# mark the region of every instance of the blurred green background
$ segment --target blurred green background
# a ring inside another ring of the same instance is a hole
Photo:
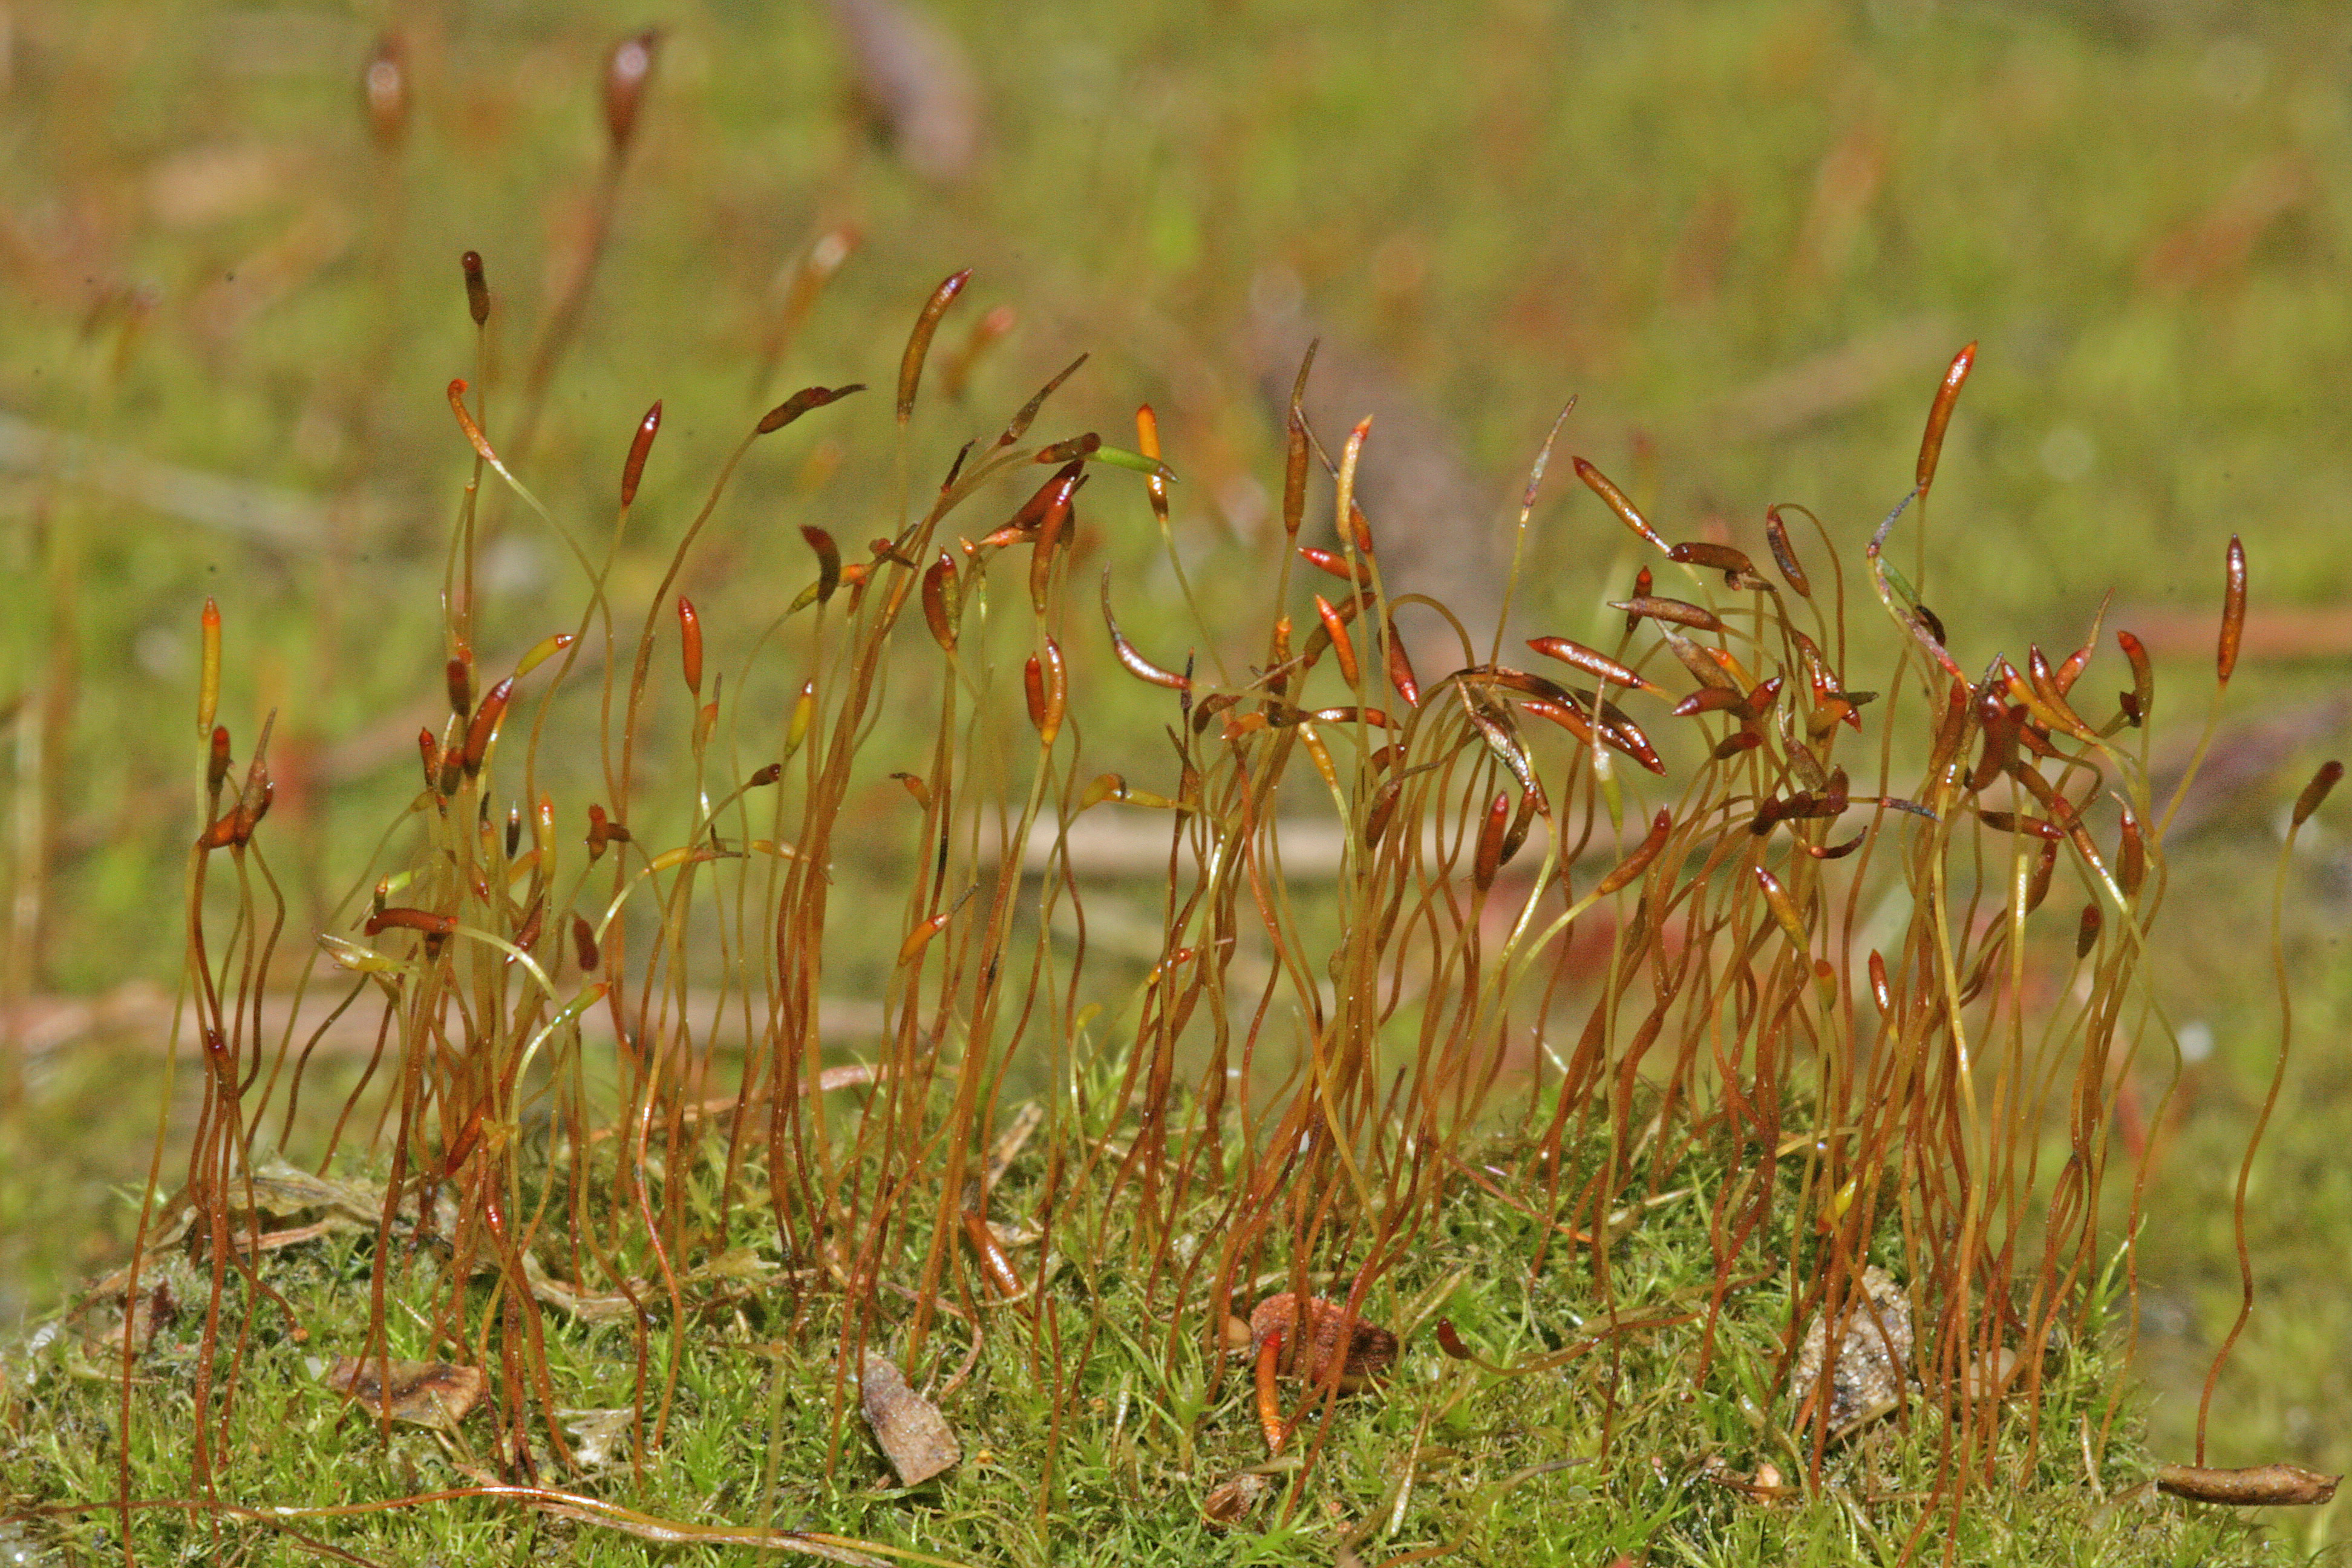
[[[1562,439],[1632,489],[1671,539],[1716,533],[1754,548],[1767,501],[1803,501],[1854,548],[1907,485],[1926,400],[1954,348],[1981,342],[1937,487],[1927,584],[1964,665],[2078,641],[2103,591],[2160,652],[2173,742],[2190,741],[2206,700],[2223,543],[2246,537],[2257,611],[2217,760],[2231,769],[2184,817],[2159,988],[2198,1052],[2156,1173],[2142,1261],[2158,1444],[2182,1449],[2205,1360],[2236,1302],[2226,1194],[2277,1040],[2260,937],[2277,809],[2346,731],[2352,589],[2352,17],[2339,3],[2242,6],[2185,0],[1705,4],[904,3],[246,6],[152,3],[0,4],[0,551],[5,553],[5,1001],[16,1064],[0,1169],[0,1325],[47,1301],[122,1234],[114,1185],[143,1174],[152,1041],[111,1048],[68,1004],[173,981],[193,770],[197,606],[215,595],[228,628],[224,715],[240,743],[276,709],[279,868],[300,921],[327,907],[414,787],[415,713],[438,691],[441,555],[469,461],[443,388],[480,373],[456,258],[487,258],[492,439],[511,429],[550,309],[594,234],[607,162],[597,82],[616,38],[657,25],[656,67],[577,329],[556,364],[522,476],[586,542],[601,543],[629,430],[656,396],[667,415],[615,587],[640,604],[719,461],[762,407],[805,382],[890,384],[916,302],[949,270],[976,268],[936,357],[914,469],[930,475],[1079,351],[1093,353],[1045,423],[1127,443],[1137,402],[1154,403],[1176,470],[1176,537],[1213,624],[1251,626],[1278,539],[1278,385],[1310,334],[1327,341],[1313,407],[1328,429],[1376,412],[1369,499],[1404,585],[1490,609],[1523,470],[1561,401],[1580,397]],[[2220,1462],[2352,1463],[2351,1173],[2344,837],[2323,816],[2290,876],[2302,1047],[2250,1205],[2265,1299],[2216,1404]],[[851,547],[890,525],[887,393],[756,450],[688,582],[720,644],[740,650],[809,576],[795,523],[823,521]],[[1578,632],[1638,563],[1592,498],[1556,480],[1538,510],[1521,628]],[[560,544],[492,500],[481,600],[488,663],[572,622],[580,579]],[[1167,656],[1199,637],[1163,607],[1171,582],[1139,500],[1103,484],[1094,516],[1133,635]],[[1158,767],[1154,715],[1092,714],[1099,765]],[[813,253],[842,262],[803,327],[784,334],[793,279]],[[945,367],[997,306],[1016,318],[959,389]],[[404,96],[371,118],[362,76],[388,60]],[[2122,685],[2111,647],[2089,679]]]

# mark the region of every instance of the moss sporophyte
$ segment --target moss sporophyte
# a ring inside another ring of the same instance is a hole
[[[1969,1555],[2013,1489],[2069,1529],[2181,1541],[2200,1524],[2121,1505],[2146,1479],[2109,1343],[2143,1223],[2137,1173],[2110,1171],[2116,1086],[2161,1025],[2147,987],[2170,809],[2147,782],[2156,682],[2136,638],[2112,712],[2084,685],[2102,639],[1964,672],[1926,575],[1930,489],[1975,345],[1937,389],[1906,500],[1857,553],[1802,506],[1763,513],[1766,563],[1724,538],[1671,541],[1592,463],[1572,465],[1601,507],[1536,523],[1548,439],[1519,510],[1522,572],[1617,519],[1647,562],[1591,626],[1524,640],[1552,675],[1503,662],[1504,637],[1395,582],[1351,483],[1369,422],[1331,449],[1291,396],[1278,555],[1247,637],[1194,614],[1193,654],[1138,645],[1112,611],[1142,586],[1074,583],[1080,552],[1148,515],[1175,557],[1158,421],[1142,408],[1132,451],[1089,432],[1031,443],[1060,378],[924,488],[927,351],[973,278],[958,270],[920,308],[888,409],[813,385],[751,422],[623,631],[614,584],[663,405],[636,425],[601,560],[524,487],[496,426],[466,380],[448,397],[473,458],[444,568],[446,719],[420,731],[421,785],[299,963],[268,858],[274,781],[265,723],[233,796],[219,610],[205,604],[182,1012],[201,1091],[184,1173],[154,1170],[133,1254],[46,1341],[112,1389],[105,1451],[37,1471],[44,1518],[108,1517],[125,1562],[268,1532],[345,1558],[397,1542],[393,1517],[562,1536],[589,1525],[665,1543],[775,1547],[853,1562],[1068,1550],[1066,1519],[1117,1497],[1169,1530],[1319,1531],[1342,1551],[1486,1552],[1497,1510],[1607,1506],[1688,1552],[1849,1516],[1893,1555]],[[677,588],[740,469],[809,419],[877,426],[901,475],[857,548],[814,522],[773,625],[745,641]],[[502,671],[478,652],[477,555],[492,496],[559,538],[579,570],[580,614]],[[326,1023],[295,1027],[311,991],[373,1024],[373,1047],[321,1131],[296,1115]],[[348,1502],[273,1493],[274,1428],[289,1421],[359,1465]],[[1086,755],[1089,716],[1140,699],[1162,720],[1168,755],[1108,772]],[[2170,1468],[2168,1492],[2231,1502],[2308,1500],[2325,1478]],[[1149,898],[1106,892],[1082,846],[1106,819],[1146,835]],[[608,106],[617,170],[656,38],[616,52]],[[2227,545],[2216,689],[2228,686],[2245,616],[2245,551]],[[1313,823],[1333,830],[1324,885],[1286,865]],[[65,1377],[11,1394],[20,1411],[67,1411]],[[1330,486],[1330,543],[1303,538],[1309,490]],[[496,300],[473,253],[462,270],[478,331]],[[2289,846],[2341,772],[2329,763],[2295,807]],[[1880,612],[1849,625],[1849,556]],[[881,1490],[870,1429],[910,1486]]]

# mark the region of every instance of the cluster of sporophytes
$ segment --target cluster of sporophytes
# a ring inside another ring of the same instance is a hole
[[[1139,649],[1115,618],[1118,583],[1074,580],[1082,530],[1169,519],[1169,481],[1148,407],[1133,441],[1029,438],[1062,377],[919,487],[916,417],[930,341],[967,280],[956,273],[921,308],[892,400],[899,479],[862,550],[807,525],[812,576],[723,679],[677,580],[747,452],[862,389],[811,386],[761,416],[731,455],[641,610],[605,591],[662,415],[656,403],[629,442],[603,560],[510,473],[463,381],[449,404],[476,459],[448,546],[446,722],[419,733],[419,790],[315,943],[290,943],[269,863],[268,726],[238,768],[217,705],[221,617],[204,614],[202,820],[189,858],[184,1023],[204,1099],[185,1173],[152,1180],[137,1251],[93,1304],[117,1303],[113,1510],[122,1554],[241,1518],[310,1540],[334,1509],[247,1490],[247,1386],[261,1357],[303,1342],[340,1359],[295,1405],[364,1412],[360,1447],[425,1403],[467,1483],[352,1505],[383,1510],[476,1497],[676,1542],[909,1555],[909,1548],[778,1527],[793,1475],[868,1474],[876,1387],[902,1369],[957,1422],[973,1369],[1027,1386],[1044,1452],[1022,1458],[1042,1521],[1068,1448],[1100,1441],[1106,1357],[1150,1367],[1193,1512],[1259,1529],[1300,1515],[1385,1359],[1454,1360],[1416,1415],[1382,1521],[1392,1535],[1471,1376],[1564,1389],[1601,1448],[1662,1424],[1627,1371],[1670,1342],[1678,1397],[1739,1415],[1738,1441],[1704,1421],[1674,1463],[1759,1505],[1830,1485],[1864,1423],[1911,1435],[1908,1542],[1959,1543],[1971,1495],[2063,1465],[2111,1482],[2120,1385],[2078,1388],[2128,1284],[2138,1205],[2107,1229],[2112,1097],[2140,1048],[2167,1034],[2144,975],[2167,873],[2146,760],[2156,685],[2137,638],[2117,632],[2129,688],[2089,701],[2100,639],[1969,675],[1919,592],[1936,462],[1974,350],[1963,350],[1934,398],[1912,488],[1860,553],[1871,626],[1853,626],[1838,540],[1800,506],[1765,513],[1766,560],[1718,540],[1668,541],[1590,463],[1577,476],[1657,558],[1629,586],[1605,646],[1543,636],[1516,648],[1383,578],[1381,529],[1352,497],[1368,424],[1327,443],[1290,403],[1279,566],[1247,667]],[[693,1356],[722,1338],[773,1358],[735,1524],[663,1521],[632,1507],[704,1404]],[[474,552],[485,498],[524,509],[564,541],[585,584],[579,617],[503,671],[477,670]],[[1149,961],[1090,960],[1073,825],[1118,815],[1155,827],[1166,873]],[[1127,694],[1073,689],[1077,642],[1099,638],[1165,718],[1170,752],[1150,777],[1088,763],[1077,716]],[[323,1140],[292,1131],[318,1033],[293,1027],[302,991],[331,986],[376,1042]],[[353,1209],[365,1201],[333,1342],[283,1290],[291,1213]],[[908,795],[897,907],[835,907],[855,799],[887,774]],[[1500,1222],[1524,1311],[1568,1321],[1488,1340],[1449,1249]],[[625,1335],[623,1403],[583,1438],[578,1334]],[[1329,805],[1341,847],[1328,892],[1285,876],[1283,829]],[[877,754],[884,705],[929,699],[937,717],[923,754]],[[169,1403],[156,1389],[165,1281],[194,1289]],[[2244,612],[2244,555],[2231,541],[2216,675],[2227,686]],[[1675,1214],[1696,1263],[1663,1293],[1642,1237]],[[1561,543],[1530,538],[1549,442],[1527,483],[1513,577]],[[880,1005],[853,1030],[820,1003],[847,967]],[[158,1496],[142,1426],[170,1422],[184,1480]],[[1847,672],[1883,613],[1901,636],[1868,690]],[[593,736],[563,737],[565,684],[594,683]],[[1329,487],[1330,544],[1302,543],[1312,492]]]

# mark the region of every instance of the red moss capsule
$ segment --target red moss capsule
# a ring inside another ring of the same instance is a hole
[[[620,491],[622,506],[625,508],[633,504],[638,490],[645,465],[661,424],[663,410],[663,402],[657,399],[643,416],[633,437],[625,463]]]
[[[1632,597],[1634,602],[1646,601],[1652,595],[1654,576],[1645,564],[1637,571],[1634,588]],[[1626,629],[1629,635],[1637,629],[1642,617],[1639,613],[1628,609],[1626,613]]]
[[[1725,629],[1722,621],[1711,612],[1700,606],[1675,598],[1644,595],[1628,601],[1612,602],[1611,606],[1626,612],[1630,619],[1649,618],[1687,626],[1705,632],[1719,632]]]
[[[1318,594],[1315,598],[1318,615],[1329,638],[1333,653],[1343,679],[1352,688],[1359,683],[1360,670],[1346,624],[1339,610]]]
[[[1139,653],[1122,634],[1112,613],[1108,594],[1109,574],[1107,568],[1102,578],[1101,601],[1103,612],[1117,659],[1129,673],[1150,684],[1179,691],[1189,691],[1191,684],[1189,675],[1176,673],[1154,665]]]
[[[2088,955],[2095,946],[2103,926],[2103,914],[2100,907],[2095,900],[2084,905],[2079,921],[2075,947],[2078,961]]]
[[[1679,563],[1694,564],[1734,574],[1754,576],[1752,559],[1734,547],[1706,542],[1682,542],[1670,546],[1669,559]]]
[[[2030,875],[2025,900],[2025,911],[2032,914],[2045,899],[2051,887],[2058,855],[2058,845],[2054,840],[2043,844],[2034,868]]]
[[[1391,618],[1387,624],[1384,643],[1387,672],[1391,686],[1408,707],[1419,707],[1420,694],[1416,678],[1405,648]]]
[[[929,347],[941,318],[971,277],[971,270],[965,268],[944,279],[926,300],[903,353],[897,390],[897,419],[902,426],[910,418]]]
[[[1286,539],[1296,542],[1303,521],[1309,458],[1309,443],[1306,424],[1298,401],[1316,348],[1310,344],[1304,361],[1287,415],[1286,436],[1285,481],[1282,517]]]
[[[1544,637],[1528,639],[1527,646],[1535,651],[1565,663],[1600,679],[1626,687],[1653,690],[1657,689],[1636,671],[1619,661],[1586,646],[1565,637]]]
[[[2223,614],[2217,648],[2218,680],[2225,686],[2231,678],[2238,659],[2246,611],[2246,564],[2244,550],[2239,536],[2232,534],[2227,552],[2225,565],[2225,595]]]
[[[411,100],[408,89],[404,46],[398,33],[386,33],[380,37],[362,76],[362,99],[373,139],[380,150],[390,153],[404,142],[410,112]]]
[[[1024,679],[1030,716],[1045,747],[1052,747],[1066,711],[1067,689],[1066,662],[1054,638],[1045,637],[1043,657],[1033,656],[1026,663]]]
[[[1489,889],[1499,868],[1502,845],[1509,819],[1510,801],[1507,792],[1497,794],[1487,808],[1481,825],[1474,858],[1474,887],[1481,895]]]
[[[1765,527],[1769,544],[1776,564],[1788,585],[1801,597],[1811,598],[1810,581],[1795,552],[1779,506],[1768,507]]]
[[[593,931],[585,919],[575,913],[572,921],[572,933],[579,968],[584,973],[593,973],[598,968],[601,959],[599,946]]]
[[[482,258],[478,251],[468,249],[461,255],[461,266],[469,314],[477,328],[485,327],[490,312],[490,300]]]
[[[586,841],[592,864],[601,858],[612,837],[612,826],[604,808],[599,804],[592,803],[587,807],[589,825]]]
[[[429,790],[437,790],[442,766],[442,760],[435,736],[429,728],[420,728],[417,739],[425,787]]]
[[[2126,897],[2136,897],[2144,882],[2147,867],[2146,847],[2138,819],[2126,805],[2121,812],[2120,845],[2116,870],[2117,881]]]
[[[2119,694],[2119,708],[2126,721],[2134,727],[2145,725],[2152,707],[2154,683],[2152,664],[2142,639],[2127,630],[2117,630],[2116,640],[2133,672],[2134,689]]]
[[[942,651],[952,655],[956,647],[958,629],[953,607],[959,574],[950,555],[943,550],[935,563],[926,570],[921,582],[921,602],[927,626]]]
[[[616,158],[626,152],[634,137],[644,96],[650,80],[662,35],[659,29],[649,29],[616,42],[607,57],[604,77],[604,110],[611,151]]]
[[[677,602],[677,614],[680,625],[682,671],[690,693],[697,699],[700,698],[704,654],[703,637],[698,613],[688,597],[681,595]]]
[[[1671,553],[1669,545],[1642,516],[1623,492],[1582,457],[1572,458],[1574,468],[1579,477],[1610,509],[1626,527],[1664,553]]]
[[[1882,1016],[1891,1016],[1894,1011],[1886,965],[1881,953],[1874,948],[1868,955],[1868,971],[1873,994]]]
[[[1372,576],[1370,565],[1360,561],[1353,563],[1339,552],[1317,547],[1297,546],[1297,553],[1310,563],[1341,580],[1360,587],[1371,585]]]
[[[864,384],[851,384],[837,387],[811,386],[795,393],[764,415],[754,428],[761,435],[772,433],[788,426],[807,413],[866,390]]]
[[[1033,460],[1036,464],[1045,465],[1083,461],[1101,448],[1101,438],[1097,433],[1088,432],[1077,437],[1040,448]]]
[[[1436,1335],[1441,1348],[1449,1358],[1463,1361],[1475,1359],[1474,1353],[1463,1340],[1449,1319],[1440,1319],[1435,1325]]]
[[[1937,466],[1951,416],[1961,389],[1970,371],[1978,344],[1972,341],[1953,358],[1932,402],[1917,458],[1915,489],[1923,496],[1929,489]]]
[[[363,932],[371,937],[389,929],[414,930],[433,936],[446,936],[455,930],[457,923],[455,916],[411,907],[392,907],[375,912],[364,922]]]
[[[473,703],[472,668],[469,658],[459,657],[448,659],[446,668],[446,691],[453,712],[462,719],[471,713]]]
[[[468,724],[464,753],[464,769],[468,777],[478,773],[485,759],[489,743],[503,718],[513,687],[512,677],[499,681],[486,694]]]
[[[1060,484],[1041,519],[1033,546],[1028,576],[1029,590],[1034,613],[1044,616],[1051,587],[1053,569],[1056,554],[1071,540],[1074,514],[1073,497],[1084,476],[1076,474]]]
[[[844,570],[842,559],[836,542],[825,529],[813,525],[803,525],[801,529],[803,538],[817,557],[820,575],[807,595],[819,604],[826,603],[844,579]]]
[[[2322,764],[2299,795],[2294,810],[2292,823],[2294,827],[2300,828],[2319,807],[2344,774],[2344,764],[2338,760],[2329,760]]]
[[[1602,879],[1596,890],[1601,897],[1614,894],[1642,876],[1665,846],[1672,825],[1669,812],[1662,808],[1656,815],[1643,842],[1622,861]]]

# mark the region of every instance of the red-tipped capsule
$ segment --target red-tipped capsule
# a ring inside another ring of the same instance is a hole
[[[663,402],[657,399],[643,416],[632,439],[625,465],[621,484],[621,501],[624,508],[632,505],[638,490],[645,465],[661,424],[663,410]]]
[[[490,301],[482,258],[478,251],[468,249],[462,254],[461,262],[469,314],[478,328],[485,326],[489,316]]]
[[[468,726],[464,752],[464,771],[469,776],[478,773],[485,759],[489,743],[503,718],[513,687],[512,677],[501,680],[489,689],[474,713]]]

